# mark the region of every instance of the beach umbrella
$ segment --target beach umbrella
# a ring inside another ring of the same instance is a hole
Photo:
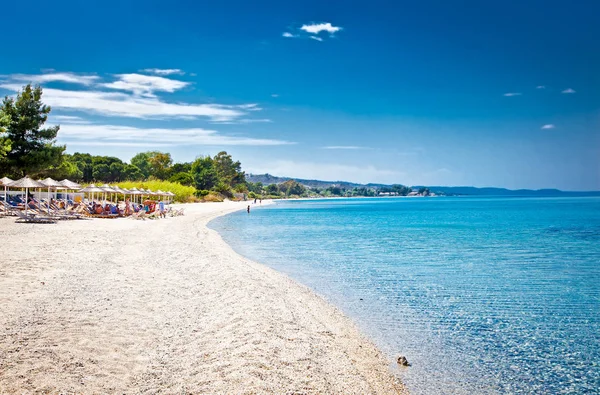
[[[90,184],[90,185],[86,187],[79,190],[79,192],[88,193],[92,193],[92,201],[93,199],[93,193],[99,192],[103,192],[103,190],[95,185],[96,184]]]
[[[115,193],[116,191],[111,187],[107,184],[105,184],[100,187],[105,193],[104,196],[104,200],[106,200],[106,193]]]
[[[173,192],[169,191],[168,190],[165,194],[171,198],[170,200],[169,198],[169,202],[170,204],[171,200],[175,195]]]
[[[25,189],[26,193],[25,206],[25,216],[27,216],[28,206],[28,194],[29,188],[45,188],[45,185],[26,176],[10,183],[7,186],[11,188],[21,188]]]
[[[130,194],[135,196],[136,195],[140,195],[144,192],[142,192],[138,189],[135,187],[130,189]],[[135,202],[135,197],[134,200]]]
[[[7,177],[2,177],[4,178],[0,179],[0,185],[4,186],[4,200],[7,204],[7,192],[8,184],[15,181]]]
[[[50,193],[52,188],[58,189],[59,188],[64,188],[62,184],[58,181],[52,179],[52,178],[48,177],[48,178],[38,181],[40,182],[48,188],[48,214],[50,214]]]
[[[81,185],[75,182],[71,181],[67,179],[65,179],[61,181],[60,182],[66,190],[77,190],[81,188]],[[67,195],[65,200],[68,200],[68,196]],[[65,203],[65,207],[66,209],[66,205]]]

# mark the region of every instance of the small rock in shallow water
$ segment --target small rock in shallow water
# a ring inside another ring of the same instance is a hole
[[[397,359],[397,363],[402,366],[411,366],[406,357],[402,356],[399,356]]]

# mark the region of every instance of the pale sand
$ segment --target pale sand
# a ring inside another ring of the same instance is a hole
[[[55,225],[15,224],[13,218],[0,218],[0,393],[329,393],[362,394],[405,393],[405,389],[389,371],[389,363],[375,346],[362,336],[351,321],[307,288],[273,270],[239,256],[213,231],[206,227],[208,220],[241,207],[239,203],[186,205],[186,216],[153,221],[138,221],[130,219],[75,221],[63,221]]]

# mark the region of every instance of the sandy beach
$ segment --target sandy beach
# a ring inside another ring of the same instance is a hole
[[[273,270],[237,255],[206,223],[217,216],[243,208],[245,204],[227,203],[185,205],[186,216],[156,220],[137,221],[133,219],[64,221],[54,225],[16,224],[13,218],[0,218],[1,261],[0,266],[0,393],[315,393],[373,394],[406,393],[405,389],[389,370],[390,363],[371,342],[364,337],[350,320],[307,288]]]

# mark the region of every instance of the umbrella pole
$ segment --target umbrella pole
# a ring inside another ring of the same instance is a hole
[[[25,212],[25,217],[29,216],[28,215],[27,213],[28,211],[28,188],[25,188],[26,190]]]

